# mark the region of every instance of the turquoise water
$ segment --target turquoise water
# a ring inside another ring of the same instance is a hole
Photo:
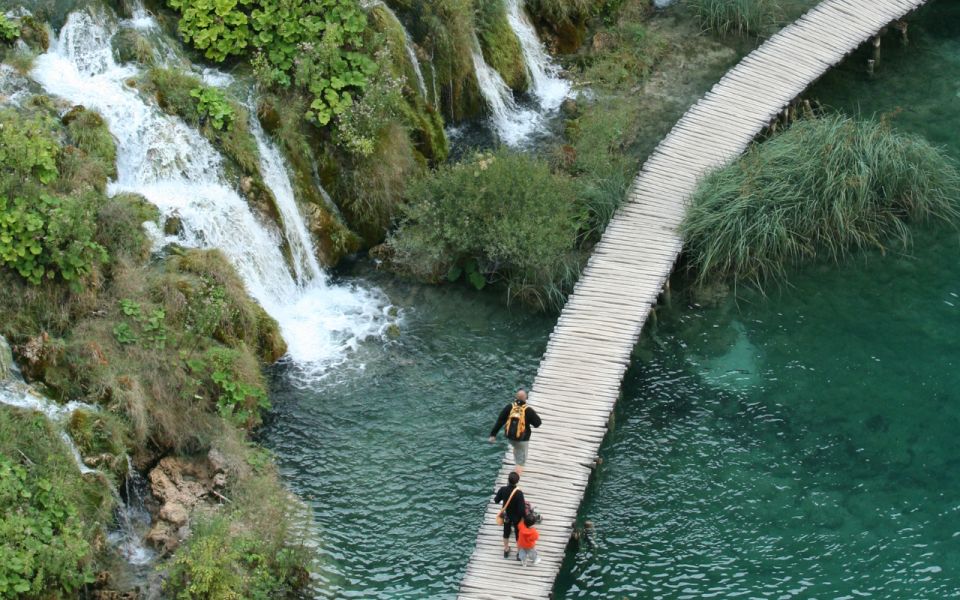
[[[580,519],[593,523],[590,538],[570,553],[556,590],[561,598],[857,598],[943,598],[960,596],[960,348],[960,235],[944,232],[918,232],[910,252],[861,256],[842,266],[816,265],[795,273],[788,288],[710,301],[677,293],[638,345],[612,431],[601,450],[604,460],[586,498]],[[274,416],[263,432],[265,444],[276,451],[286,481],[314,507],[322,553],[319,573],[325,596],[355,598],[451,598],[456,592],[504,448],[484,441],[493,418],[514,387],[530,383],[554,320],[502,305],[499,298],[453,286],[426,288],[367,273],[348,274],[380,285],[402,310],[400,337],[360,347],[349,368],[309,391],[296,388],[282,371],[274,374]],[[892,119],[895,126],[923,134],[960,156],[960,3],[939,0],[910,27],[911,47],[902,50],[891,36],[876,78],[867,78],[860,54],[825,79],[810,93],[828,105],[864,113],[900,111]]]
[[[788,286],[765,297],[749,292],[706,309],[690,305],[696,299],[677,297],[675,306],[661,311],[658,326],[647,331],[625,384],[615,430],[604,443],[602,465],[580,517],[593,523],[592,542],[571,553],[557,589],[560,598],[701,598],[705,597],[848,598],[943,598],[960,596],[960,237],[956,231],[918,232],[910,252],[862,256],[842,266],[818,265],[794,273]],[[938,1],[911,25],[909,49],[886,39],[880,69],[873,80],[863,72],[865,56],[857,55],[811,90],[809,95],[846,112],[889,113],[894,126],[925,135],[960,159],[960,5]]]
[[[320,572],[324,596],[343,598],[400,598],[449,597],[454,594],[469,557],[505,446],[486,442],[490,427],[516,387],[531,384],[553,320],[521,309],[506,309],[497,295],[477,293],[460,286],[430,288],[364,275],[366,280],[380,286],[401,309],[401,335],[387,344],[373,343],[361,348],[351,361],[354,368],[344,370],[322,386],[303,391],[291,385],[284,373],[276,373],[273,392],[275,412],[263,433],[265,444],[276,452],[285,481],[314,508],[322,556]]]

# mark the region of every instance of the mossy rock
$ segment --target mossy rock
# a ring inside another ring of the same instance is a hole
[[[95,168],[102,172],[104,181],[96,186],[100,191],[104,190],[106,177],[112,178],[116,177],[116,159],[117,153],[115,141],[104,119],[96,112],[88,109],[80,105],[75,106],[62,117],[62,122],[67,128],[70,142],[87,156],[96,165],[86,165],[87,170]],[[61,165],[61,171],[65,170]]]
[[[113,38],[112,43],[113,49],[116,56],[121,62],[134,62],[147,67],[152,66],[155,61],[154,50],[150,41],[134,29],[124,28],[119,31]]]
[[[520,42],[508,22],[504,2],[500,0],[483,2],[478,14],[477,31],[482,51],[486,62],[499,73],[509,87],[516,92],[525,92],[529,86],[528,76]]]
[[[123,479],[128,469],[126,456],[127,440],[127,426],[117,416],[105,411],[92,411],[84,409],[78,409],[73,412],[67,424],[67,430],[77,447],[86,465],[113,474],[118,481]]]
[[[49,48],[50,42],[48,30],[43,22],[30,15],[20,18],[20,39],[27,44],[30,48],[39,53],[46,52]]]

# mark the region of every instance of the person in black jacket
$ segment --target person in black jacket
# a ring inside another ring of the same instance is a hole
[[[539,427],[542,423],[541,419],[534,409],[526,405],[527,395],[526,390],[520,389],[516,394],[514,403],[509,404],[504,407],[490,433],[489,441],[493,443],[499,430],[506,424],[514,404],[521,406],[525,412],[525,426],[521,435],[515,439],[511,439],[505,432],[505,436],[513,447],[515,463],[515,469],[518,474],[522,474],[527,456],[527,448],[533,427]]]
[[[518,487],[520,477],[517,472],[511,472],[508,476],[508,485],[499,488],[494,498],[493,502],[497,504],[505,504],[502,510],[503,516],[503,555],[505,559],[509,557],[510,550],[509,545],[509,537],[512,528],[516,539],[519,535],[518,526],[525,514],[525,499],[523,493]]]

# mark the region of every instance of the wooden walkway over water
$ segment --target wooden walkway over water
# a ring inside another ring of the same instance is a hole
[[[648,315],[673,268],[683,243],[676,233],[688,201],[703,176],[735,159],[779,112],[825,72],[891,22],[901,18],[927,0],[826,0],[748,55],[682,117],[644,165],[630,191],[627,202],[610,223],[554,328],[530,394],[530,402],[545,422],[533,435],[520,487],[544,515],[538,546],[543,562],[533,568],[502,558],[502,529],[493,523],[497,508],[490,504],[480,528],[475,548],[461,582],[460,599],[548,598],[552,592],[591,472],[634,347]],[[495,482],[502,486],[513,465],[509,451]]]

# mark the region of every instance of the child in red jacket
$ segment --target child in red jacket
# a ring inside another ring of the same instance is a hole
[[[518,551],[518,558],[525,567],[528,563],[535,565],[541,561],[535,546],[540,534],[534,527],[536,521],[533,515],[527,514],[518,526],[518,537],[517,541]]]

